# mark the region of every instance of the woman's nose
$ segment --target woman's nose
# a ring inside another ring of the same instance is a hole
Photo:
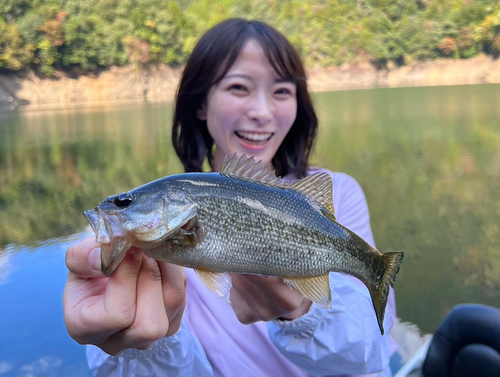
[[[272,119],[273,109],[274,106],[270,98],[264,93],[259,93],[254,96],[250,102],[247,114],[250,119],[256,122],[260,125],[264,125],[268,123]]]

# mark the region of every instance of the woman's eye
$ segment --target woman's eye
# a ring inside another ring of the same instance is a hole
[[[285,88],[281,88],[283,89],[279,89],[274,93],[279,94],[291,94],[290,90]]]
[[[289,96],[293,95],[293,91],[287,88],[281,88],[275,91],[275,95],[277,95],[281,97]]]
[[[234,84],[229,87],[229,90],[238,91],[238,92],[241,91],[241,92],[246,91],[246,87],[245,87],[242,85],[238,84]]]

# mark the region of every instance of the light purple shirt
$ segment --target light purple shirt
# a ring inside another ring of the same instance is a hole
[[[230,305],[208,290],[192,269],[186,269],[188,281],[185,312],[182,327],[176,335],[160,340],[150,351],[127,350],[115,357],[106,354],[95,346],[88,346],[87,353],[89,365],[94,374],[99,376],[148,375],[187,376],[297,376],[324,375],[352,375],[373,373],[385,377],[391,376],[388,360],[398,346],[388,334],[395,320],[395,303],[392,289],[390,295],[384,323],[386,335],[381,337],[368,291],[360,281],[352,277],[337,273],[330,273],[330,283],[332,291],[332,308],[324,309],[314,304],[305,315],[292,321],[280,321],[262,322],[246,325],[240,323]],[[329,173],[333,181],[333,200],[337,221],[351,230],[374,246],[365,196],[359,184],[349,175],[311,168],[310,174],[320,171]],[[284,178],[289,181],[294,181],[288,177]]]

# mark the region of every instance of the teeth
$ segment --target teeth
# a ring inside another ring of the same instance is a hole
[[[241,137],[249,140],[256,141],[265,141],[269,139],[274,134],[270,133],[261,133],[245,132],[237,131],[236,134]]]

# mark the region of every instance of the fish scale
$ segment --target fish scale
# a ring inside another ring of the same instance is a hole
[[[189,179],[203,180],[208,186],[194,185],[189,189],[190,198],[198,205],[198,221],[205,229],[206,237],[202,244],[193,247],[179,246],[179,258],[176,262],[193,268],[208,260],[212,261],[208,267],[220,271],[229,271],[243,273],[256,273],[274,276],[320,276],[332,271],[340,271],[360,276],[360,268],[365,269],[365,260],[353,264],[353,259],[338,250],[348,250],[350,256],[356,256],[356,249],[347,246],[353,244],[348,233],[340,224],[333,224],[308,202],[306,197],[292,191],[285,193],[292,198],[279,202],[279,193],[264,195],[259,189],[255,189],[256,184],[243,181],[233,182],[217,174],[203,174]],[[261,204],[262,208],[273,209],[279,218],[274,218],[255,208],[250,207],[233,195],[236,191],[240,198],[250,199]],[[267,263],[256,264],[256,255],[268,255]],[[281,208],[277,208],[276,203],[282,204]],[[365,271],[362,276],[369,277]],[[265,188],[272,192],[272,188]]]
[[[331,306],[331,295],[328,276],[330,272],[342,272],[360,279],[370,292],[380,330],[383,335],[383,320],[390,287],[396,278],[404,254],[399,252],[382,254],[350,230],[337,222],[334,215],[331,177],[325,173],[318,173],[288,185],[267,168],[244,155],[239,158],[235,156],[226,161],[220,173],[188,173],[163,178],[132,190],[106,199],[95,208],[85,213],[101,245],[102,270],[107,277],[115,270],[131,246],[141,247],[151,258],[195,269],[208,288],[223,298],[229,299],[230,273],[239,273],[282,277],[288,285],[296,289],[317,304],[326,307]]]

